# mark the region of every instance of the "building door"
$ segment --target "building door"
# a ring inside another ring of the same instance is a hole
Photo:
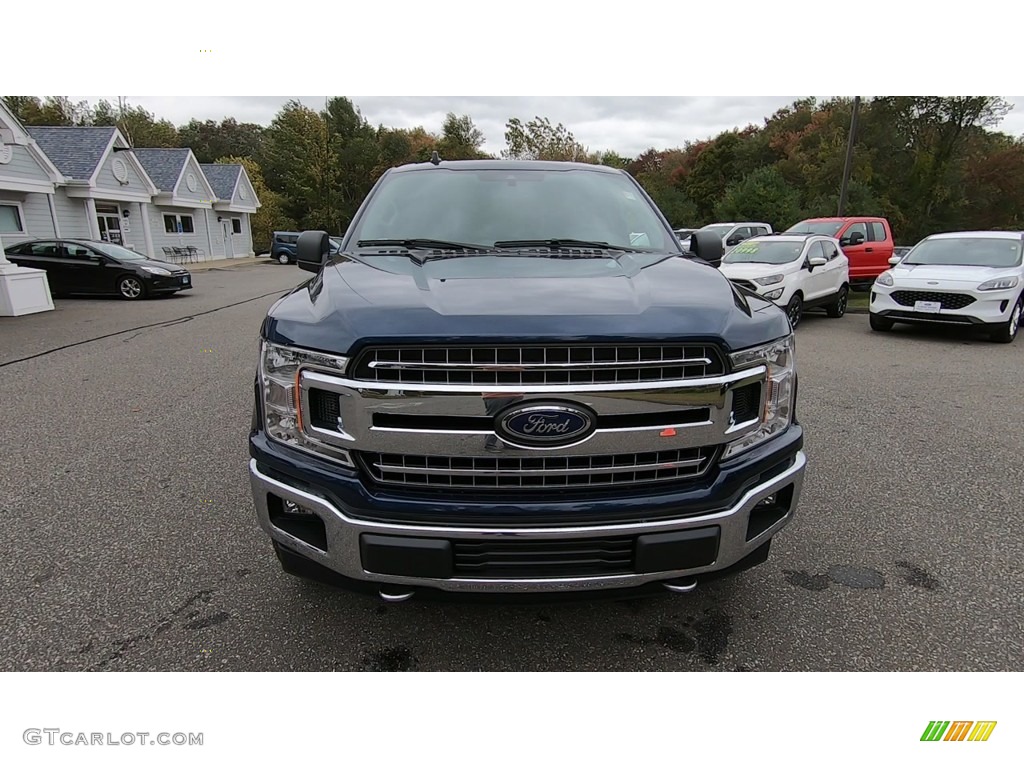
[[[101,240],[119,245],[124,245],[120,213],[116,205],[105,205],[97,204],[96,207],[99,231]]]
[[[226,219],[220,223],[222,223],[222,228],[225,247],[225,258],[234,258],[234,253],[232,237],[232,227],[230,219]]]

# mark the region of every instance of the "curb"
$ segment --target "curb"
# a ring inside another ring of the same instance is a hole
[[[244,258],[242,259],[220,260],[214,260],[207,262],[202,262],[195,264],[185,265],[190,272],[198,272],[231,269],[249,265],[255,265],[260,263],[259,258]]]

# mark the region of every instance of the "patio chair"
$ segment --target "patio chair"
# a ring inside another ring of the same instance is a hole
[[[187,249],[190,261],[200,262],[205,256],[205,252],[201,249],[199,249],[193,246],[188,246]]]
[[[188,259],[188,253],[186,249],[181,247],[172,247],[172,251],[174,252],[175,256],[179,261],[175,263],[185,263]]]
[[[176,260],[178,256],[175,252],[175,250],[170,247],[164,246],[162,250],[166,261],[170,263],[177,263]]]

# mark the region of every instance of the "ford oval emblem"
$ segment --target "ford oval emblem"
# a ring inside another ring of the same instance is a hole
[[[497,416],[496,433],[507,442],[524,446],[547,447],[558,447],[581,441],[591,434],[595,428],[595,417],[589,410],[579,406],[557,403],[535,403],[513,408]]]

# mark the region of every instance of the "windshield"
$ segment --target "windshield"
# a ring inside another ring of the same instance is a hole
[[[351,243],[374,240],[433,240],[489,246],[505,241],[572,240],[598,242],[625,248],[677,253],[680,246],[632,179],[623,174],[581,170],[558,171],[513,169],[457,170],[440,168],[389,175],[374,194],[347,240]]]
[[[709,225],[701,228],[699,231],[709,231],[721,236],[725,236],[734,227],[730,223],[725,225]]]
[[[774,240],[768,241],[748,240],[728,251],[722,259],[722,263],[760,263],[781,265],[796,260],[802,253],[804,246],[804,241],[782,241]]]
[[[92,243],[92,247],[98,251],[113,258],[123,261],[137,261],[148,260],[148,257],[126,248],[112,243]]]
[[[836,235],[842,226],[842,222],[830,221],[813,221],[807,220],[796,224],[785,231],[792,232],[808,233],[833,237]]]
[[[902,263],[906,265],[951,265],[1001,268],[1021,265],[1021,239],[995,238],[965,238],[943,238],[924,240],[911,250]]]

